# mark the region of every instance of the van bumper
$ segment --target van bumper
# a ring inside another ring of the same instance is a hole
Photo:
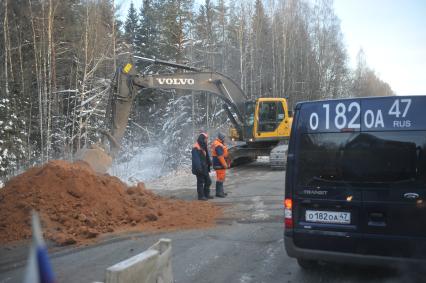
[[[342,263],[366,265],[383,266],[393,266],[397,267],[403,265],[426,265],[426,259],[418,259],[399,257],[382,256],[340,252],[319,250],[307,249],[302,248],[298,247],[294,244],[293,238],[288,236],[284,236],[285,249],[289,257],[302,259],[313,260]]]

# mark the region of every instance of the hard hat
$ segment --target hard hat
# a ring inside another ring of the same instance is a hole
[[[218,136],[216,137],[222,141],[226,140],[225,139],[225,135],[223,133],[220,132],[216,135]]]

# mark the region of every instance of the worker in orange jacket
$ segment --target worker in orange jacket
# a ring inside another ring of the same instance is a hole
[[[227,195],[224,191],[223,185],[225,180],[226,171],[229,167],[228,156],[228,149],[225,144],[225,137],[222,133],[218,133],[217,137],[214,141],[211,146],[211,150],[213,167],[216,172],[216,196],[223,198]]]

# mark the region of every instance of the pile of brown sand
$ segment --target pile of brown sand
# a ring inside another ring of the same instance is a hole
[[[137,231],[147,231],[207,227],[214,225],[216,218],[221,215],[221,209],[207,202],[174,200],[158,196],[145,188],[143,182],[134,187],[128,187],[116,177],[96,174],[87,163],[82,162],[74,163],[56,160],[39,167],[35,167],[10,180],[0,192],[0,244],[31,238],[30,216],[32,209],[38,211],[41,217],[45,237],[61,245],[79,243],[87,239],[94,238],[103,233],[120,232],[132,230]]]

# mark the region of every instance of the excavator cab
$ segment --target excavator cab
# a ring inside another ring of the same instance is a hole
[[[287,100],[284,98],[259,98],[256,102],[256,106],[254,114],[253,137],[254,141],[269,141],[284,140],[289,138],[291,129],[292,119],[289,115]]]
[[[234,127],[230,127],[229,135],[232,140],[245,140],[249,142],[264,141],[274,141],[285,140],[289,138],[291,128],[292,118],[289,114],[287,102],[286,98],[260,98],[255,101],[245,102],[245,123],[243,127],[244,138],[240,137],[238,130]]]

